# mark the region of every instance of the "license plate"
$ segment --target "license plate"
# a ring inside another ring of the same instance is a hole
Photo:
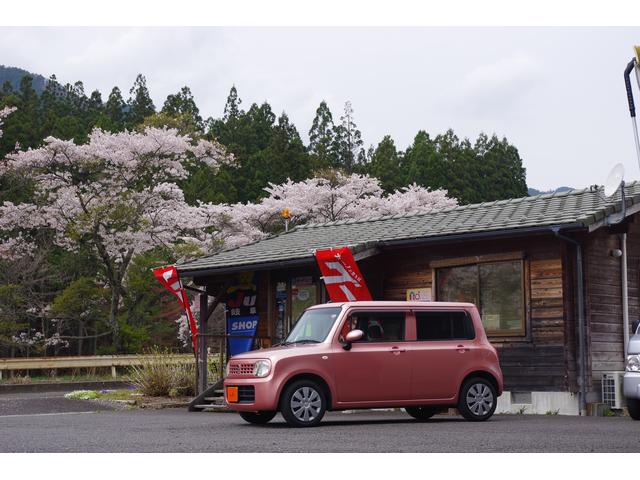
[[[227,401],[230,403],[237,403],[238,401],[238,387],[227,387]]]

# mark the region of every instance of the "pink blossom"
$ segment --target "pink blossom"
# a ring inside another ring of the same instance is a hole
[[[1,109],[0,110],[0,136],[1,138],[3,134],[2,127],[3,123],[3,119],[5,118],[16,110],[16,108],[14,107],[5,107]]]

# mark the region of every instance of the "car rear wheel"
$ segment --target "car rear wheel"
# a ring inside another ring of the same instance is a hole
[[[311,380],[300,380],[293,383],[286,388],[282,395],[280,405],[280,410],[287,423],[293,426],[300,427],[311,427],[319,424],[326,411],[326,398],[323,389],[315,382]]]
[[[274,418],[277,413],[276,411],[259,411],[257,412],[239,412],[239,413],[243,420],[253,424],[265,424]]]
[[[627,406],[629,414],[630,417],[635,420],[640,420],[640,399],[634,399],[628,398],[626,400],[627,402]]]
[[[495,411],[497,404],[497,399],[496,390],[492,383],[485,378],[475,377],[466,381],[461,388],[458,409],[460,413],[466,420],[473,421],[484,421],[491,417]]]
[[[433,406],[418,406],[416,407],[406,407],[405,410],[409,415],[416,419],[421,420],[426,420],[430,418],[437,413],[439,409]]]

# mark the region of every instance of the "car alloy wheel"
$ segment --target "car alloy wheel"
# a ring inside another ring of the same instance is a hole
[[[491,417],[495,411],[497,404],[495,387],[487,380],[483,378],[473,378],[465,382],[461,390],[458,409],[465,419],[473,421],[482,421]]]
[[[486,415],[490,411],[494,401],[494,398],[492,393],[488,386],[482,383],[474,383],[469,389],[466,396],[466,402],[468,407],[475,415],[480,416]]]
[[[315,382],[308,380],[301,380],[290,385],[285,391],[281,400],[281,412],[286,421],[291,425],[303,427],[317,425],[323,417],[326,410],[326,404],[324,392]]]

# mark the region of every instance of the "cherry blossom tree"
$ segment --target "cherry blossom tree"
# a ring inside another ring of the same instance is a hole
[[[281,213],[285,208],[289,211],[291,227],[297,224],[312,222],[316,223],[352,219],[362,219],[376,216],[425,212],[430,210],[455,207],[457,203],[456,199],[448,198],[446,189],[432,191],[413,184],[385,196],[378,179],[365,175],[353,174],[347,175],[337,171],[330,171],[321,176],[298,182],[288,181],[279,185],[271,184],[264,190],[270,195],[257,204],[236,204],[228,207],[227,215],[234,220],[235,231],[232,227],[226,230],[228,237],[233,240],[234,246],[261,238],[270,233],[275,233],[284,229]]]
[[[7,117],[9,115],[17,109],[14,107],[5,107],[1,109],[0,110],[0,136],[1,138],[3,134],[2,127],[3,123],[3,119]]]
[[[0,208],[0,230],[4,239],[0,244],[0,255],[16,257],[27,254],[35,248],[35,234],[43,230],[49,231],[52,243],[74,252],[84,245],[90,246],[96,254],[111,294],[109,321],[113,332],[115,347],[118,343],[117,313],[122,297],[126,292],[124,283],[128,266],[134,256],[159,246],[165,246],[181,242],[209,251],[219,229],[213,222],[222,218],[201,206],[189,206],[176,182],[187,177],[186,163],[203,161],[214,173],[220,164],[233,161],[219,144],[203,140],[195,141],[173,129],[148,127],[142,132],[110,133],[97,129],[92,132],[87,143],[81,145],[49,137],[41,148],[13,153],[0,162],[0,175],[10,172],[19,173],[32,179],[36,189],[32,202],[16,204],[5,202]]]

